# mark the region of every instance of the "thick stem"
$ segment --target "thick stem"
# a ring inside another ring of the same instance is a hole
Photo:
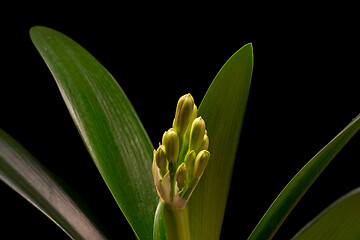
[[[164,203],[165,204],[163,208],[164,214],[165,223],[167,240],[190,240],[190,232],[189,226],[188,210],[186,206],[184,209],[172,209],[168,204]]]

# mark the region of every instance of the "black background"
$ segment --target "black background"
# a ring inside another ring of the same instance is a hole
[[[37,5],[15,6],[3,8],[10,13],[3,16],[1,34],[0,127],[14,137],[44,165],[70,185],[84,200],[100,221],[112,239],[134,239],[134,235],[101,178],[80,138],[49,71],[32,44],[28,34],[29,28],[35,25],[44,25],[55,29],[69,36],[83,46],[99,60],[119,82],[135,108],[154,145],[161,139],[163,131],[170,127],[178,97],[188,92],[192,93],[198,105],[216,73],[231,55],[246,43],[252,42],[254,50],[254,71],[247,109],[235,165],[228,203],[223,224],[221,239],[246,239],[277,195],[302,166],[326,144],[360,112],[358,83],[359,79],[359,35],[352,10],[355,6],[272,6],[215,6],[211,12],[203,8],[172,6],[112,6],[100,3],[89,9],[64,3],[52,6]],[[360,136],[356,135],[324,172],[300,202],[280,229],[274,239],[288,239],[323,209],[342,195],[359,186]],[[29,238],[44,239],[67,239],[66,235],[46,217],[5,185],[0,183],[1,234],[12,234],[11,239],[17,239],[25,232]]]

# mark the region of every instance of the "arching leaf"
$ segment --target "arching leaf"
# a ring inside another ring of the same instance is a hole
[[[100,229],[82,208],[83,204],[69,195],[69,189],[64,189],[63,184],[58,181],[55,177],[18,143],[7,134],[0,129],[0,179],[17,192],[46,215],[62,229],[66,233],[73,239],[107,239]]]
[[[153,221],[158,200],[151,173],[152,153],[153,147],[133,107],[121,88],[112,76],[95,58],[79,45],[69,38],[54,30],[43,27],[33,27],[30,32],[31,38],[53,75],[68,109],[85,144],[93,160],[124,215],[132,227],[137,237],[143,240],[152,239]]]

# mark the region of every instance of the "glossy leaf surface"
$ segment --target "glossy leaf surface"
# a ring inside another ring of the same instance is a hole
[[[100,173],[126,218],[139,239],[152,239],[153,221],[158,199],[151,173],[152,153],[153,147],[134,109],[121,88],[112,76],[95,58],[79,45],[61,33],[45,27],[33,27],[30,33],[33,42],[48,66],[55,79],[65,103],[89,152]]]
[[[63,185],[30,154],[18,143],[2,130],[0,130],[0,179],[17,192],[46,215],[62,229],[66,233],[73,239],[107,239],[102,232],[82,208],[82,204],[78,201],[68,195],[69,189],[64,189]]]
[[[258,224],[248,239],[271,239],[275,234],[279,228],[291,211],[309,188],[342,148],[360,128],[360,115],[359,115],[334,138],[303,167],[288,184],[275,200]]]
[[[294,236],[292,240],[319,240],[323,239],[334,240],[353,240],[360,239],[360,188],[357,188],[339,199],[332,204],[322,212]]]
[[[247,44],[239,50],[226,62],[213,81],[202,101],[198,111],[198,115],[203,117],[206,123],[206,127],[210,141],[209,149],[211,156],[207,167],[200,181],[188,203],[189,207],[190,229],[192,239],[204,240],[219,239],[230,185],[233,167],[237,149],[249,92],[252,74],[253,64],[253,53],[252,44]]]

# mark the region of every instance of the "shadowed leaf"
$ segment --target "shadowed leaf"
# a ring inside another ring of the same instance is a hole
[[[293,237],[293,240],[319,240],[323,239],[334,240],[353,240],[360,239],[360,188],[358,188],[345,195],[336,201],[328,207],[315,218],[310,222]]]
[[[18,143],[8,135],[4,131],[0,130],[0,179],[31,203],[47,216],[54,222],[66,233],[73,239],[106,239],[102,232],[89,217],[87,212],[83,212],[83,204],[77,199],[75,199],[68,194],[69,189],[64,189],[64,185],[60,182]],[[71,193],[72,196],[75,194]]]
[[[289,214],[302,197],[337,154],[360,128],[360,114],[334,138],[303,167],[287,185],[275,200],[258,224],[248,239],[271,239]]]

